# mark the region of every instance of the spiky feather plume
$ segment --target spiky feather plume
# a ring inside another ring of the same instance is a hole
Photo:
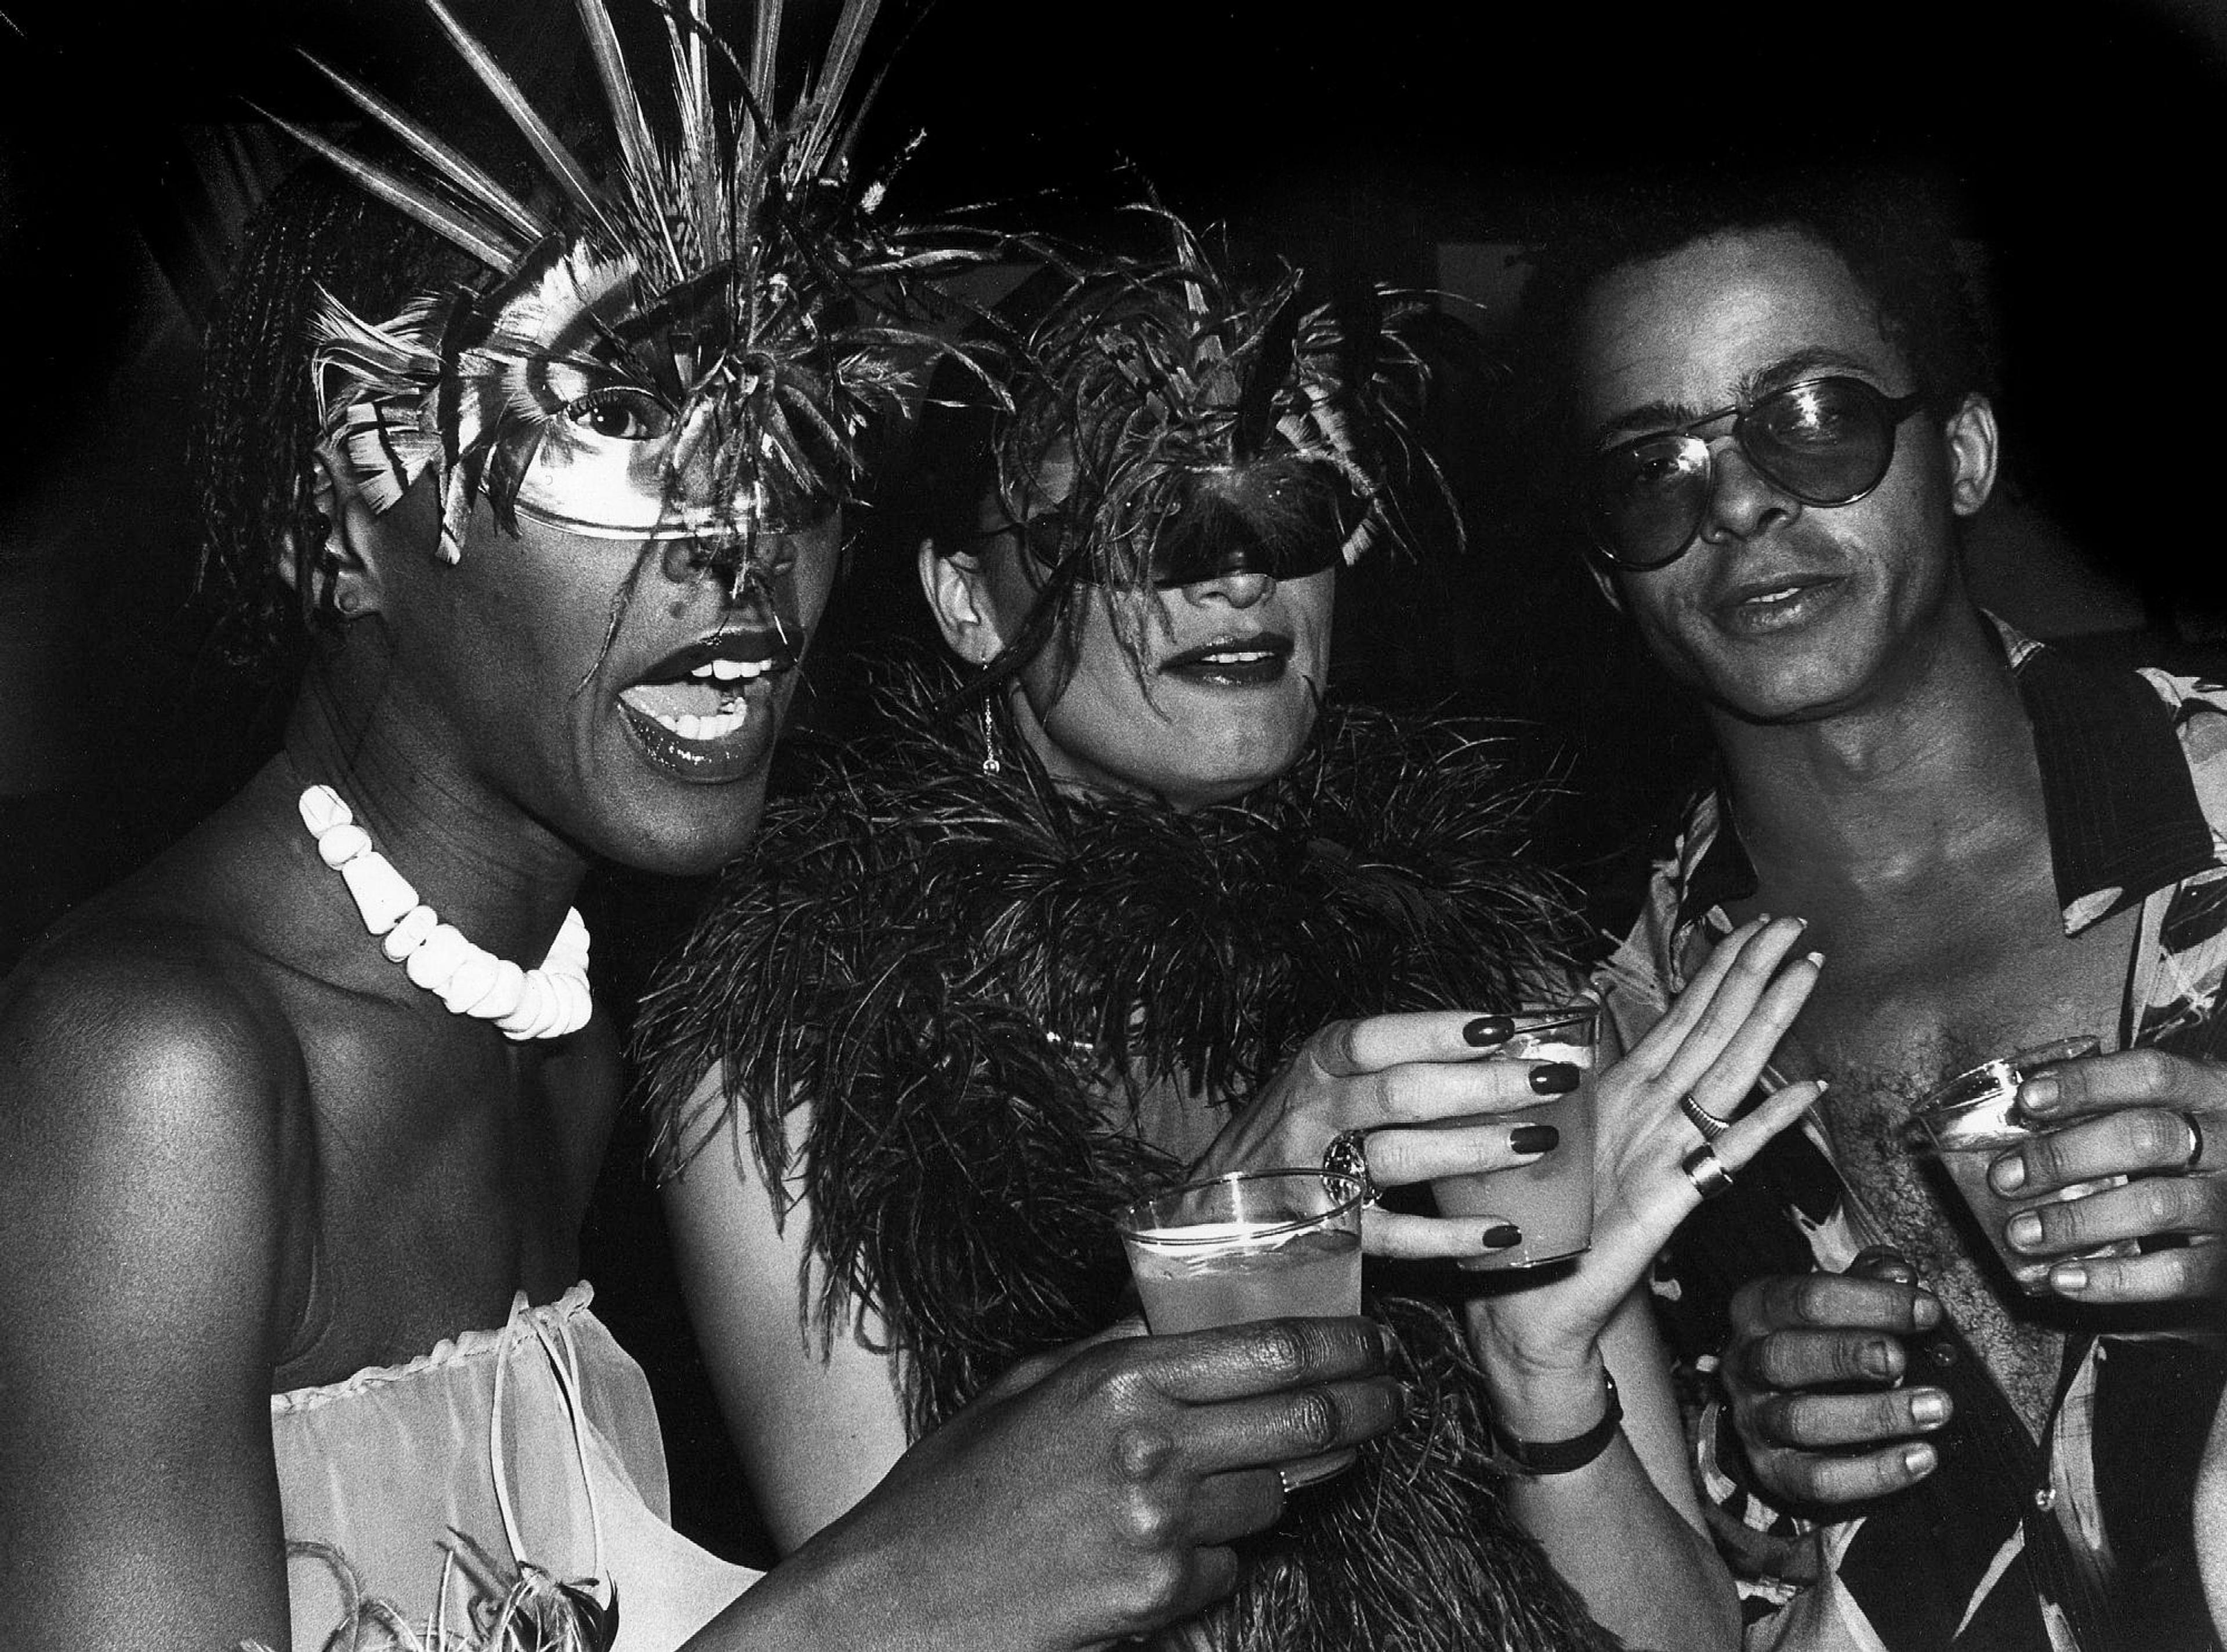
[[[769,1189],[801,1174],[811,1211],[802,1311],[823,1339],[850,1333],[864,1305],[885,1325],[914,1429],[931,1427],[1022,1357],[1099,1330],[1121,1315],[1127,1277],[1113,1213],[1182,1168],[1140,1139],[1136,1112],[1166,1097],[1218,1124],[1326,1020],[1391,1011],[1508,1004],[1562,975],[1571,902],[1529,857],[1527,823],[1538,788],[1513,777],[1505,743],[1480,731],[1330,707],[1312,749],[1279,783],[1185,816],[1145,799],[1064,794],[1018,742],[990,774],[975,724],[937,713],[952,684],[945,670],[888,689],[883,734],[868,746],[809,753],[689,941],[648,996],[635,1040],[664,1169],[707,1151],[755,1155]],[[1239,1594],[1208,1622],[1206,1645],[1254,1649],[1595,1649],[1611,1644],[1504,1509],[1490,1463],[1479,1381],[1445,1306],[1378,1294],[1369,1310],[1400,1332],[1400,1375],[1419,1391],[1404,1422],[1350,1474],[1295,1501],[1274,1534],[1253,1547]]]
[[[1300,271],[1280,265],[1266,282],[1244,283],[1216,260],[1190,226],[1154,201],[1132,207],[1167,244],[1157,256],[1100,258],[1036,242],[1035,251],[1073,283],[1067,293],[1013,349],[1008,389],[1013,411],[994,441],[1000,488],[1017,521],[1043,513],[1059,523],[1062,582],[1133,592],[1150,586],[1155,554],[1179,537],[1208,543],[1201,562],[1211,564],[1214,544],[1325,536],[1349,565],[1400,528],[1392,469],[1418,470],[1441,488],[1434,465],[1408,432],[1407,413],[1420,403],[1427,370],[1401,328],[1426,308],[1421,299],[1382,289],[1337,305],[1308,300]],[[1135,654],[1145,618],[1136,603],[1111,604],[1116,630]],[[1044,478],[1072,464],[1072,481],[1057,500],[1043,499]]]
[[[701,0],[661,6],[670,38],[676,130],[660,137],[647,113],[603,0],[575,0],[615,141],[611,175],[591,173],[496,60],[440,0],[421,0],[455,49],[526,141],[550,188],[546,210],[521,200],[430,127],[327,65],[315,67],[410,152],[414,166],[380,164],[285,121],[277,122],[369,191],[456,246],[489,271],[487,280],[423,297],[396,317],[370,320],[328,303],[316,364],[326,432],[375,503],[393,500],[430,469],[440,480],[443,558],[456,559],[473,502],[485,493],[506,527],[518,511],[601,537],[718,539],[748,563],[760,532],[794,532],[850,496],[860,478],[859,436],[871,420],[892,411],[945,346],[918,324],[923,282],[979,256],[954,238],[882,225],[852,175],[852,83],[876,4],[846,0],[819,67],[784,110],[776,107],[773,70],[782,16],[780,0],[757,0],[750,67],[724,105],[716,84],[735,55],[708,28]]]

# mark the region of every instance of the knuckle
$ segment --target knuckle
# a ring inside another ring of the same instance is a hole
[[[1265,1377],[1281,1382],[1290,1382],[1311,1368],[1313,1353],[1312,1340],[1302,1321],[1279,1320],[1263,1322],[1254,1327],[1251,1347],[1254,1364]]]
[[[1295,1440],[1306,1450],[1325,1449],[1339,1441],[1343,1423],[1341,1408],[1336,1398],[1324,1388],[1308,1388],[1292,1395],[1288,1402],[1288,1426]]]
[[[2179,1182],[2173,1178],[2152,1177],[2131,1183],[2135,1191],[2138,1219],[2146,1231],[2154,1232],[2175,1225],[2179,1214]]]
[[[1114,1457],[1118,1471],[1130,1483],[1141,1483],[1155,1478],[1167,1468],[1176,1454],[1177,1442],[1168,1430],[1149,1423],[1132,1423],[1117,1431],[1114,1443]]]
[[[2179,1115],[2147,1110],[2134,1116],[2132,1148],[2147,1163],[2178,1165],[2186,1155],[2189,1138],[2187,1124]]]
[[[1116,1503],[1114,1518],[1117,1531],[1125,1546],[1142,1556],[1161,1554],[1179,1545],[1183,1525],[1179,1512],[1168,1497],[1140,1487],[1132,1487]]]
[[[1160,1622],[1183,1604],[1187,1567],[1184,1555],[1178,1551],[1162,1550],[1138,1559],[1126,1572],[1111,1606],[1127,1624],[1144,1625]]]
[[[2117,1064],[2125,1076],[2132,1080],[2135,1087],[2144,1094],[2156,1094],[2172,1088],[2173,1063],[2165,1053],[2151,1046],[2140,1046],[2122,1053]]]

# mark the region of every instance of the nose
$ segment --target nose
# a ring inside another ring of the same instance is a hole
[[[674,584],[686,586],[705,582],[718,587],[723,606],[739,607],[753,600],[767,601],[772,571],[750,557],[741,535],[705,533],[667,540],[660,560],[664,577]]]
[[[1276,581],[1272,575],[1254,571],[1238,571],[1182,586],[1184,600],[1201,607],[1217,601],[1240,611],[1258,604],[1274,590]]]
[[[1709,499],[1701,526],[1701,536],[1716,543],[1726,539],[1749,539],[1778,524],[1792,520],[1801,511],[1800,502],[1775,487],[1755,466],[1729,433],[1710,443]]]

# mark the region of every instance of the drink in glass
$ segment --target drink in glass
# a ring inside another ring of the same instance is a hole
[[[1462,1267],[1481,1271],[1519,1269],[1563,1260],[1587,1251],[1592,1241],[1594,1065],[1598,1005],[1577,1004],[1525,1011],[1515,1017],[1516,1033],[1489,1059],[1564,1062],[1579,1069],[1580,1081],[1573,1090],[1492,1118],[1516,1126],[1533,1121],[1554,1126],[1560,1137],[1556,1147],[1528,1164],[1438,1178],[1432,1188],[1442,1215],[1498,1217],[1520,1228],[1520,1241],[1505,1250],[1463,1260]],[[1452,1122],[1466,1126],[1481,1121],[1473,1117]]]
[[[1151,1331],[1158,1335],[1178,1334],[1269,1317],[1356,1316],[1361,1308],[1361,1212],[1364,1190],[1358,1178],[1316,1170],[1232,1174],[1141,1201],[1122,1210],[1117,1221]],[[1355,1453],[1348,1450],[1284,1466],[1284,1479],[1293,1487],[1330,1477],[1350,1464]]]
[[[1908,1145],[1940,1164],[2013,1280],[2028,1294],[2045,1294],[2050,1268],[2067,1257],[2035,1258],[2012,1250],[2005,1238],[2005,1228],[2014,1213],[2122,1185],[2128,1177],[2117,1176],[2077,1183],[2037,1198],[2005,1197],[1989,1184],[1988,1170],[2000,1154],[2048,1132],[2032,1128],[2018,1114],[2017,1094],[2022,1081],[2058,1062],[2094,1055],[2100,1046],[2092,1036],[2059,1040],[1992,1060],[1955,1076],[1926,1095],[1911,1118],[1915,1129]],[[2079,1254],[2086,1258],[2128,1256],[2139,1253],[2134,1241],[2120,1241]]]

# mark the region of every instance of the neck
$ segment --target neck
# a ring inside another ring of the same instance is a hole
[[[283,755],[293,793],[320,782],[338,790],[379,850],[443,917],[488,952],[531,967],[545,955],[575,900],[587,866],[585,858],[434,743],[409,739],[378,713],[351,718],[343,700],[312,671],[288,724]]]
[[[1858,878],[1866,868],[1930,864],[1955,857],[1960,846],[2040,824],[2042,802],[2031,736],[2014,680],[1984,618],[1974,613],[1971,624],[1951,626],[1912,660],[1902,679],[1861,706],[1811,722],[1762,724],[1713,708],[1710,716],[1743,839],[1758,864],[1840,866]]]

